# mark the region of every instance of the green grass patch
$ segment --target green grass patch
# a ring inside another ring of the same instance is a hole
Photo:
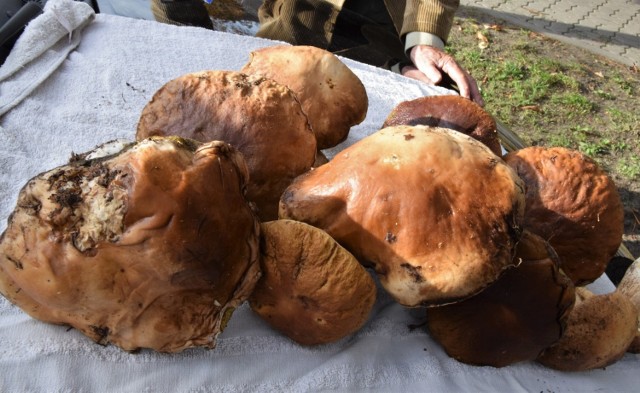
[[[598,57],[580,49],[571,47],[524,29],[499,26],[474,15],[474,19],[458,18],[450,36],[448,50],[475,78],[481,90],[487,111],[518,134],[526,143],[547,146],[559,146],[576,149],[595,159],[621,181],[633,189],[640,189],[637,184],[640,168],[640,122],[635,95],[640,89],[640,76],[638,72]]]

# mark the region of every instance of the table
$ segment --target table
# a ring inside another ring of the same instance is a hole
[[[419,313],[400,306],[381,290],[371,317],[361,331],[336,343],[309,348],[300,346],[272,330],[251,312],[246,305],[237,310],[214,350],[194,349],[177,354],[161,354],[145,350],[133,355],[112,346],[101,347],[74,330],[35,321],[0,296],[0,391],[147,392],[285,392],[294,391],[453,392],[555,392],[636,391],[640,376],[640,356],[628,354],[619,362],[603,370],[575,373],[557,372],[532,362],[524,362],[500,369],[464,365],[448,357],[423,329],[410,329],[410,325],[421,322]],[[247,61],[251,50],[275,43],[267,40],[194,28],[163,25],[154,22],[99,14],[76,37],[64,38],[70,44],[77,38],[79,43],[37,87],[0,118],[0,232],[6,228],[6,219],[14,207],[19,189],[31,176],[65,163],[72,154],[86,151],[101,143],[118,138],[133,139],[140,111],[158,88],[171,79],[186,73],[208,69],[238,70]],[[447,90],[427,86],[380,69],[343,59],[364,83],[371,101],[366,120],[353,129],[348,140],[328,155],[377,130],[393,107],[400,101],[430,94],[450,94]],[[591,286],[600,293],[614,288],[605,276]],[[0,97],[15,90],[10,79],[0,83]],[[22,72],[28,77],[30,70],[28,64]]]

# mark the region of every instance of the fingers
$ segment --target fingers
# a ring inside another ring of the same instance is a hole
[[[485,103],[483,99],[479,88],[475,80],[476,79],[470,78],[473,83],[470,86],[470,99],[475,102],[482,107],[484,107]]]
[[[480,106],[484,106],[484,102],[481,95],[475,79],[463,69],[452,59],[446,61],[442,69],[456,84],[458,86],[460,95],[475,102]]]
[[[484,107],[484,103],[475,79],[458,64],[452,56],[437,48],[424,45],[417,45],[412,48],[410,52],[410,58],[416,67],[404,67],[408,69],[406,75],[403,68],[403,75],[426,82],[430,84],[437,84],[441,82],[443,78],[442,73],[447,74],[458,87],[460,95],[471,100]]]
[[[425,63],[422,68],[419,68],[421,72],[423,72],[426,77],[431,81],[433,85],[437,85],[442,82],[443,78],[442,74],[439,68],[433,63]]]
[[[428,74],[428,73],[422,71],[415,67],[411,66],[404,66],[401,71],[402,75],[410,78],[419,80],[424,82],[430,85],[436,85],[442,81],[442,75],[434,66],[432,72]]]

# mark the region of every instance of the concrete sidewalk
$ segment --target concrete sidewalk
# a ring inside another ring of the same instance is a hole
[[[629,66],[640,66],[640,0],[538,0],[534,1],[522,0],[461,0],[461,7],[474,11],[487,13],[492,16],[533,31],[539,32],[557,40],[577,46]]]

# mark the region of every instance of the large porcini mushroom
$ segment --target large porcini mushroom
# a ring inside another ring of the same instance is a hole
[[[605,367],[617,361],[624,355],[637,333],[638,311],[632,302],[624,295],[618,291],[600,295],[595,295],[584,287],[577,287],[576,292],[576,299],[574,307],[569,314],[565,331],[560,340],[545,350],[537,359],[541,364],[554,369],[565,371],[582,371]]]
[[[628,352],[635,353],[640,353],[640,258],[634,261],[627,269],[617,288],[617,291],[629,298],[629,299],[635,306],[639,312],[636,336],[628,348]]]
[[[314,162],[317,144],[309,122],[298,100],[289,88],[270,79],[255,75],[248,75],[231,71],[203,71],[184,75],[168,82],[156,92],[150,102],[143,108],[137,128],[136,138],[140,140],[152,136],[166,136],[175,135],[204,142],[220,140],[231,144],[243,154],[249,168],[250,177],[246,196],[257,205],[259,217],[264,221],[277,218],[278,201],[283,191],[294,178],[310,169]]]
[[[534,360],[546,348],[558,341],[562,335],[567,318],[575,297],[573,282],[560,271],[557,256],[548,243],[538,236],[525,231],[517,246],[516,259],[519,265],[509,269],[493,284],[475,296],[457,303],[427,309],[427,325],[432,337],[443,346],[447,354],[459,361],[470,364],[502,367],[521,361]]]
[[[33,317],[50,323],[70,325],[100,344],[112,343],[128,351],[145,348],[166,352],[176,352],[194,346],[214,347],[218,336],[235,308],[248,297],[259,277],[259,222],[244,195],[248,172],[241,155],[229,145],[218,141],[204,144],[177,138],[153,138],[125,146],[116,152],[105,148],[75,157],[70,163],[39,175],[29,181],[19,194],[17,204],[0,241],[0,293]]]
[[[318,142],[318,149],[330,148],[345,140],[351,127],[358,124],[364,120],[368,109],[368,100],[365,88],[359,78],[334,54],[323,49],[311,46],[276,45],[259,49],[251,52],[249,61],[241,69],[242,73],[263,75],[289,87],[294,91],[310,121]]]
[[[622,241],[623,227],[623,207],[614,182],[592,159],[577,151],[565,148],[529,147],[506,154],[504,158],[508,165],[512,166],[523,181],[526,189],[525,228],[541,236],[550,243],[560,257],[562,270],[578,285],[585,285],[595,280],[603,274],[610,259],[614,256]]]
[[[387,117],[382,127],[387,127],[399,125],[425,125],[433,127],[449,128],[466,134],[480,141],[489,147],[493,153],[501,157],[502,151],[495,121],[492,116],[476,103],[468,99],[455,95],[439,95],[435,96],[424,96],[411,100],[400,102]]]
[[[280,216],[305,222],[324,230],[358,258],[361,263],[374,268],[387,291],[400,303],[407,306],[443,304],[471,296],[495,281],[504,269],[512,265],[513,250],[519,238],[524,208],[523,186],[513,170],[481,143],[461,133],[447,129],[418,126],[397,126],[380,130],[345,149],[326,164],[297,178],[285,192],[281,201]]]
[[[302,345],[315,345],[336,341],[360,329],[368,319],[376,297],[376,286],[371,276],[353,256],[322,230],[301,222],[289,220],[278,220],[262,223],[261,252],[261,265],[263,274],[249,300],[252,309],[271,326]]]

